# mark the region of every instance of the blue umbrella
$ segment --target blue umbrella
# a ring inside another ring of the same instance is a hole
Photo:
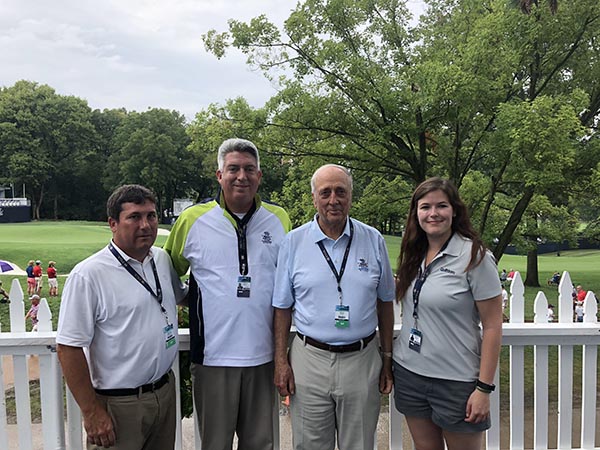
[[[15,266],[12,264],[6,261],[0,260],[0,273],[2,272],[6,272],[11,271],[15,269]]]

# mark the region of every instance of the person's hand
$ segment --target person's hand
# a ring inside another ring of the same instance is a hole
[[[387,394],[391,393],[393,386],[393,379],[391,358],[383,357],[383,363],[379,379],[379,390],[381,394]]]
[[[283,396],[294,395],[295,391],[295,383],[293,371],[288,361],[284,363],[275,363],[274,378],[274,382],[277,388],[280,395]]]
[[[487,394],[475,389],[468,399],[466,410],[465,421],[473,423],[479,423],[488,419],[490,411],[490,394]]]
[[[84,427],[86,431],[88,443],[106,448],[114,446],[116,442],[116,436],[112,419],[104,407],[99,403],[95,403],[93,407],[87,412],[83,416]]]

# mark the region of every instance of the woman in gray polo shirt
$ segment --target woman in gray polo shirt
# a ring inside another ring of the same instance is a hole
[[[402,307],[402,330],[394,345],[395,405],[405,416],[417,450],[443,450],[445,444],[449,450],[480,450],[484,431],[490,427],[489,411],[490,407],[489,395],[495,388],[493,382],[500,350],[502,329],[501,287],[494,258],[486,249],[471,224],[466,208],[453,184],[447,180],[435,177],[427,180],[419,185],[413,195],[399,257],[396,296]]]

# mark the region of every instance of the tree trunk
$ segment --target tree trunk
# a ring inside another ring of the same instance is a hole
[[[534,194],[535,190],[533,186],[527,186],[524,190],[523,196],[519,200],[512,213],[506,225],[499,238],[498,244],[496,246],[493,251],[494,256],[498,262],[499,261],[512,238],[513,234],[520,222]]]
[[[540,286],[539,282],[538,263],[538,258],[537,248],[534,249],[527,252],[527,273],[526,278],[524,282],[525,286],[536,287]]]

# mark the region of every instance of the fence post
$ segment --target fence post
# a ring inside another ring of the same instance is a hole
[[[548,345],[541,345],[539,344],[534,346],[534,449],[548,449],[548,378]],[[548,307],[548,302],[544,293],[540,290],[536,297],[534,305],[534,323],[539,324],[548,323],[547,315]]]
[[[597,379],[596,381],[598,345],[583,345],[582,354],[582,397],[581,448],[593,448],[595,441],[596,413]],[[594,293],[589,290],[584,303],[584,323],[598,323],[597,317],[598,307]]]
[[[573,374],[573,345],[559,345],[558,350],[559,357],[558,418],[558,427],[557,448],[562,449],[571,448],[572,438],[572,423],[573,407],[572,402],[573,382],[572,378]],[[569,273],[565,271],[559,284],[559,323],[573,323],[573,296],[572,298],[573,285]]]
[[[44,446],[45,449],[65,449],[64,409],[62,377],[58,362],[55,345],[52,345],[50,354],[39,355],[40,375],[40,393],[42,412],[42,427]],[[46,298],[41,298],[38,314],[38,332],[52,332],[52,315]]]
[[[15,397],[18,429],[19,448],[24,449],[28,449],[32,448],[31,426],[31,414],[27,355],[13,355],[13,365]],[[9,296],[11,300],[9,309],[10,313],[11,333],[20,332],[26,332],[24,315],[25,317],[24,295],[18,279],[13,279]]]
[[[524,345],[511,345],[510,350],[510,448],[524,448]],[[519,272],[515,272],[514,278],[511,283],[510,310],[510,323],[524,323],[524,286]]]

